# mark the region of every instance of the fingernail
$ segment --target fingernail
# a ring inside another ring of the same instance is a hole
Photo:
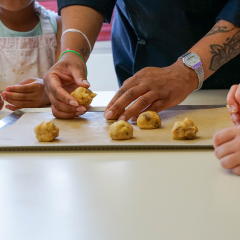
[[[70,105],[75,106],[79,106],[78,102],[71,100],[69,103]]]
[[[83,83],[90,86],[90,84],[87,80],[83,80]]]
[[[236,114],[232,114],[232,117],[235,122],[236,120],[237,122],[238,118]]]
[[[121,116],[120,116],[118,120],[121,120],[126,121],[126,117],[123,115]]]
[[[108,113],[107,111],[104,117],[107,119],[111,119],[113,116],[113,111],[109,110]]]
[[[78,111],[80,112],[76,112],[75,116],[83,115],[84,113],[84,111]]]
[[[76,111],[79,112],[85,112],[86,110],[87,109],[83,106],[80,106],[76,108]]]
[[[232,113],[236,113],[237,111],[237,107],[234,105],[231,106]]]
[[[236,125],[240,125],[240,122],[235,122]]]

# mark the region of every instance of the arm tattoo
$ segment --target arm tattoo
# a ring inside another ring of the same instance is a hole
[[[231,28],[233,29],[227,30],[227,28],[228,27],[224,26],[219,27],[221,26],[215,26],[215,28],[214,26],[206,36],[205,34],[205,37],[217,34],[218,33],[226,33],[231,31],[235,29],[235,27]]]
[[[83,56],[83,57],[87,57],[90,53],[90,49],[88,48],[81,48],[80,50]]]
[[[219,69],[222,66],[235,57],[239,54],[240,54],[240,31],[239,31],[235,34],[234,34],[232,38],[227,38],[226,40],[227,42],[223,44],[223,46],[215,44],[211,45],[210,46],[213,57],[212,57],[209,69],[213,71],[215,71]]]

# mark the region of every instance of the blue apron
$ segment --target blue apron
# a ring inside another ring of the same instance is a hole
[[[59,12],[64,6],[75,5],[82,5],[91,7],[101,13],[105,18],[105,22],[110,22],[114,6],[116,6],[115,10],[112,34],[112,45],[115,69],[118,77],[119,85],[122,85],[123,81],[132,76],[138,71],[145,67],[153,66],[154,67],[165,67],[174,63],[178,57],[185,53],[205,35],[215,24],[217,20],[224,19],[236,25],[240,26],[240,0],[144,0],[58,0]],[[234,84],[239,84],[240,80],[240,56],[237,56],[218,70],[204,83],[203,88],[208,89],[218,89],[229,88]]]

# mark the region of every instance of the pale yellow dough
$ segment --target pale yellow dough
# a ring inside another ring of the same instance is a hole
[[[156,112],[151,111],[147,111],[140,114],[137,120],[137,126],[142,129],[153,129],[160,128],[161,126],[161,120],[159,116]]]
[[[110,126],[109,133],[110,137],[115,140],[125,140],[129,139],[133,137],[133,128],[128,122],[121,120],[114,123]]]
[[[91,90],[81,87],[78,88],[73,92],[70,94],[73,96],[77,99],[77,101],[80,105],[84,105],[86,107],[90,105],[93,99],[97,94],[93,93]]]
[[[193,139],[195,138],[198,131],[198,128],[195,126],[193,121],[187,118],[186,117],[184,121],[180,121],[176,122],[175,123],[171,131],[172,133],[172,138],[176,140],[180,140]]]
[[[34,128],[34,131],[39,142],[48,142],[52,141],[57,137],[59,136],[59,128],[54,125],[51,121],[42,121],[39,125]]]

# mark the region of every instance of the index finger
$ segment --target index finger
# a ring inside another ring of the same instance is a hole
[[[240,131],[240,127],[236,126],[232,126],[232,127],[222,130],[214,135],[213,139],[214,143],[214,148],[215,148],[225,143],[230,141],[235,138],[236,134],[236,132]]]
[[[117,100],[131,88],[134,86],[134,77],[133,77],[131,78],[130,78],[124,81],[123,85],[118,91],[109,103],[106,108],[105,113]]]
[[[21,85],[17,85],[9,86],[6,88],[6,91],[10,92],[23,93],[29,93],[34,92],[34,87],[32,83],[28,83],[30,84]]]

